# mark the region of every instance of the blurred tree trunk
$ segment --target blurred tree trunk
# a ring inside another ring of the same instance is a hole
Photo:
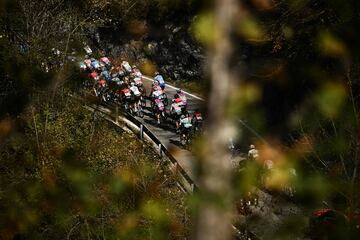
[[[230,63],[232,52],[231,33],[235,15],[238,9],[236,0],[215,0],[214,11],[215,20],[214,33],[215,40],[214,44],[210,50],[210,60],[209,64],[211,76],[211,88],[209,98],[207,129],[204,138],[205,143],[202,154],[202,171],[200,175],[200,181],[203,200],[199,210],[196,233],[196,239],[201,240],[229,239],[231,236],[232,210],[231,177],[231,168],[227,150],[227,145],[232,132],[231,119],[227,112],[231,88],[236,87],[234,79],[231,74]]]

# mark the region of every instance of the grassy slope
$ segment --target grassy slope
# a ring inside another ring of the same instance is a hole
[[[114,128],[99,117],[88,112],[78,103],[57,95],[57,102],[50,106],[42,99],[32,105],[17,120],[17,129],[3,144],[0,151],[0,213],[0,237],[5,239],[20,235],[27,239],[43,239],[54,238],[63,239],[69,236],[73,239],[95,238],[122,239],[182,239],[188,235],[188,218],[184,204],[185,196],[180,192],[165,165],[159,161],[157,154],[147,145],[139,141],[133,136]]]

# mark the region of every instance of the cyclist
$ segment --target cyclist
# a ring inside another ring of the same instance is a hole
[[[180,117],[179,125],[180,125],[179,131],[180,135],[180,139],[183,141],[185,141],[189,140],[189,134],[191,131],[192,126],[191,122],[191,118],[190,118],[189,114],[182,114]]]
[[[100,68],[100,66],[99,61],[94,58],[91,58],[91,68],[97,70],[101,69]]]
[[[179,121],[180,119],[180,117],[183,113],[183,108],[181,106],[181,100],[179,99],[173,99],[172,101],[171,110],[170,108],[170,113],[175,122],[177,132],[179,129],[180,125]]]
[[[259,155],[258,151],[255,147],[255,145],[251,144],[249,147],[250,150],[248,152],[248,157],[253,159],[257,159]]]
[[[123,87],[121,91],[121,101],[126,111],[129,107],[131,103],[132,97],[132,93],[127,84],[123,84]]]
[[[195,109],[195,110],[192,117],[192,123],[194,127],[194,131],[197,132],[200,130],[201,130],[203,122],[203,118],[201,113],[199,109]]]
[[[138,88],[133,81],[132,83],[131,81],[130,88],[132,95],[133,100],[132,105],[134,109],[134,112],[137,112],[139,108],[140,99],[141,95],[141,93]]]
[[[187,105],[187,98],[185,93],[179,88],[178,90],[177,88],[177,92],[176,90],[178,96],[180,97],[182,101],[184,106],[186,107]]]
[[[87,67],[85,63],[83,62],[79,62],[79,66],[81,71],[85,72],[87,69]]]
[[[102,71],[100,74],[100,77],[106,80],[107,81],[111,81],[112,78],[108,70],[104,67],[103,66]]]
[[[111,68],[111,62],[108,57],[104,56],[105,57],[100,58],[100,61],[101,65],[105,66],[108,70],[109,69]]]
[[[138,67],[135,65],[133,65],[132,68],[132,73],[134,77],[134,78],[138,78],[142,79],[142,74]]]
[[[118,76],[121,80],[125,81],[124,80],[126,74],[125,71],[121,70],[119,70],[118,72]]]
[[[91,60],[86,54],[85,58],[84,63],[88,69],[91,69],[92,68],[91,64]]]
[[[175,100],[181,108],[183,110],[181,111],[186,111],[187,109],[187,107],[184,103],[180,96],[176,93],[177,94],[175,94],[173,99],[175,99]]]
[[[150,97],[151,100],[154,100],[158,98],[162,99],[163,94],[163,90],[161,88],[157,83],[158,82],[154,82],[151,90]]]
[[[130,74],[132,71],[132,69],[130,65],[127,61],[123,61],[121,65],[121,66],[125,73]]]
[[[93,52],[91,48],[87,45],[84,47],[85,52],[89,55],[91,55]]]
[[[165,81],[162,75],[161,76],[159,72],[155,72],[154,82],[158,82],[160,87],[161,87],[162,90],[166,89],[165,88]]]
[[[89,74],[90,78],[91,78],[96,81],[97,81],[99,77],[97,72],[94,70]]]
[[[153,110],[157,120],[157,123],[160,124],[161,122],[161,117],[164,117],[165,119],[165,106],[162,100],[160,99],[155,99],[154,104]]]
[[[97,96],[104,93],[106,89],[107,85],[106,80],[105,80],[101,78],[96,78],[98,79],[97,82],[96,96]]]
[[[138,77],[135,77],[133,81],[134,81],[135,85],[136,86],[137,86],[142,95],[145,96],[146,94],[146,92],[144,91],[146,91],[143,85],[142,79]]]

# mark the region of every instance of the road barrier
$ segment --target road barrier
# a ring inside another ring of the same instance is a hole
[[[128,128],[138,136],[140,140],[145,140],[152,144],[154,150],[158,152],[159,156],[168,160],[170,164],[170,168],[182,190],[188,193],[194,192],[198,188],[194,182],[186,172],[180,165],[165,145],[156,137],[154,133],[150,130],[142,123],[133,116],[126,113],[122,117],[119,113],[118,106],[111,104],[103,103],[100,105],[86,105],[87,108],[92,111],[96,111],[104,115],[104,118],[119,127],[122,127],[119,122],[121,122]],[[104,105],[107,108],[103,108]]]
[[[138,136],[140,140],[145,140],[152,144],[153,148],[159,153],[159,156],[168,160],[170,164],[170,170],[174,175],[177,181],[178,185],[184,192],[188,193],[192,193],[198,189],[195,183],[191,178],[181,166],[175,158],[167,148],[145,125],[130,114],[126,113],[122,116],[120,115],[119,106],[116,104],[111,104],[104,102],[99,103],[101,104],[94,105],[94,104],[88,106],[85,102],[85,107],[94,112],[98,112],[102,114],[104,118],[118,127],[122,128],[125,126]],[[232,225],[232,228],[237,239],[252,239],[250,240],[258,239],[255,234],[243,228],[240,230]],[[120,125],[119,121],[125,125],[123,126]],[[77,100],[83,101],[83,99],[79,99]]]
[[[133,127],[135,131],[139,133],[139,136],[140,140],[145,133],[149,138],[150,138],[153,143],[154,146],[157,145],[157,149],[160,156],[163,157],[165,156],[170,162],[172,165],[172,170],[175,175],[176,176],[180,176],[180,182],[184,189],[185,188],[188,193],[192,192],[197,188],[195,184],[188,174],[186,172],[179,164],[178,162],[171,153],[165,145],[161,143],[161,141],[153,134],[151,130],[150,130],[143,124],[133,116],[129,114],[126,114],[126,116],[125,121],[130,120],[137,127]],[[121,121],[125,120],[121,117]]]

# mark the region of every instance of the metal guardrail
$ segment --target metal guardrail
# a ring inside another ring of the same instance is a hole
[[[182,189],[189,193],[191,193],[198,189],[198,188],[194,182],[184,169],[180,165],[176,159],[167,148],[156,136],[155,134],[140,121],[130,114],[124,112],[124,117],[120,116],[119,106],[116,104],[105,103],[103,102],[99,105],[95,106],[91,106],[87,105],[89,107],[93,109],[94,111],[98,111],[105,115],[109,117],[112,122],[116,124],[119,119],[135,132],[137,132],[140,140],[143,140],[145,135],[153,142],[154,148],[156,147],[159,154],[162,158],[163,156],[167,157],[170,162],[173,166],[171,169],[176,176],[179,175],[183,180],[178,179],[178,183],[180,184]],[[110,112],[106,112],[100,109],[101,105],[107,108]],[[133,124],[129,124],[126,120],[130,121]]]
[[[180,165],[173,155],[171,153],[164,144],[162,144],[160,140],[156,137],[154,133],[150,130],[142,123],[133,116],[129,114],[126,114],[127,119],[136,124],[141,132],[139,134],[140,140],[145,132],[155,144],[157,144],[160,156],[161,156],[165,155],[175,167],[176,169],[186,181],[189,185],[190,187],[190,191],[188,192],[192,192],[197,189],[197,187],[193,180],[191,178],[186,172]]]
[[[191,193],[199,189],[191,178],[181,166],[165,145],[164,146],[161,142],[152,131],[148,129],[145,125],[130,114],[124,113],[125,117],[120,116],[119,106],[115,104],[111,104],[103,102],[102,101],[101,105],[93,106],[88,106],[95,111],[99,111],[103,114],[108,116],[107,121],[108,120],[115,124],[119,127],[118,122],[119,119],[124,122],[127,126],[133,130],[133,132],[138,132],[138,136],[142,141],[146,137],[152,141],[155,147],[156,145],[160,156],[163,157],[163,153],[167,157],[174,166],[174,170],[173,168],[172,171],[175,175],[179,174],[184,180],[188,185],[187,187],[184,182],[177,179],[182,189],[188,193]],[[258,239],[258,237],[253,233],[245,229],[240,230],[233,225],[232,225],[235,235],[237,239]],[[110,112],[105,112],[101,110],[100,106],[106,106]],[[112,119],[114,115],[110,114],[115,110],[115,121]],[[134,129],[134,126],[129,125],[135,125],[137,129]],[[131,124],[127,124],[128,120]],[[114,109],[112,110],[108,108]]]

